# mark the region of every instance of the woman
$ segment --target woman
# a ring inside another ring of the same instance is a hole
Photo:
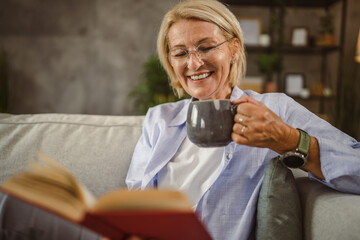
[[[127,184],[130,189],[142,189],[154,187],[178,189],[186,193],[192,202],[194,209],[207,227],[214,239],[248,239],[253,228],[257,200],[265,169],[271,159],[279,155],[294,152],[298,145],[301,134],[305,131],[311,136],[307,157],[302,168],[309,172],[309,176],[341,191],[360,193],[360,143],[330,125],[310,112],[290,98],[283,94],[259,94],[252,91],[243,91],[237,87],[243,75],[246,64],[242,33],[237,19],[224,5],[214,0],[196,0],[181,2],[166,14],[163,20],[158,37],[158,55],[171,80],[171,85],[180,96],[186,91],[193,98],[173,103],[164,104],[148,110],[144,124],[143,133],[136,147],[127,178]],[[191,143],[186,136],[186,115],[190,101],[201,101],[210,99],[230,99],[235,103],[243,103],[238,106],[232,136],[233,141],[225,147],[217,148],[200,148]]]

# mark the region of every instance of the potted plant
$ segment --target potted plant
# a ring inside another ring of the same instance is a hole
[[[276,80],[276,75],[282,70],[282,66],[280,57],[279,57],[278,53],[274,52],[268,54],[266,53],[259,53],[257,62],[259,69],[259,71],[265,75],[265,79],[264,92],[275,92],[278,90]]]
[[[169,79],[167,74],[165,70],[162,66],[159,59],[156,55],[151,55],[148,60],[144,63],[143,67],[144,71],[139,83],[130,94],[130,97],[135,98],[135,103],[136,111],[140,114],[145,114],[149,108],[162,103],[174,101],[178,99],[169,85]]]
[[[331,13],[327,12],[327,13],[319,18],[320,27],[320,31],[318,37],[317,35],[316,44],[319,46],[332,46],[336,45],[336,41],[334,33],[334,17]]]
[[[285,40],[284,32],[284,28],[285,24],[284,21],[286,14],[286,10],[287,4],[291,3],[291,1],[281,0],[273,0],[274,7],[271,12],[270,17],[269,35],[271,39],[271,52],[267,53],[259,53],[258,56],[257,62],[259,69],[259,71],[265,75],[264,92],[278,92],[278,79],[282,70],[282,61],[283,63],[282,49],[284,45],[284,38]]]

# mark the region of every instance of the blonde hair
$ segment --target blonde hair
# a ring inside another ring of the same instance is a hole
[[[232,64],[229,75],[229,81],[232,87],[239,85],[241,78],[245,75],[246,67],[246,55],[243,40],[242,31],[240,27],[238,19],[234,15],[225,5],[215,0],[188,0],[179,3],[164,16],[157,39],[157,50],[160,61],[170,78],[170,84],[173,88],[179,97],[183,96],[184,90],[176,76],[168,58],[169,48],[168,34],[171,27],[174,23],[182,19],[192,19],[206,21],[217,25],[222,31],[226,39],[235,38],[239,39],[239,57],[236,62]]]

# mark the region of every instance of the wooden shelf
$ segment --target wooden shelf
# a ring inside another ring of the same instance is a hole
[[[328,11],[330,7],[335,9],[341,13],[340,37],[336,46],[316,46],[315,39],[310,39],[315,41],[309,41],[309,46],[301,47],[296,47],[289,44],[282,43],[280,48],[256,46],[251,45],[245,46],[248,55],[254,56],[259,53],[268,53],[277,52],[282,57],[288,57],[298,56],[304,59],[321,56],[321,60],[319,68],[316,74],[319,73],[321,82],[323,86],[334,85],[332,84],[327,84],[327,80],[326,75],[329,67],[327,63],[328,54],[335,53],[339,53],[337,70],[338,74],[335,85],[339,85],[341,73],[341,57],[343,53],[343,47],[345,23],[344,9],[346,9],[346,0],[275,0],[219,0],[221,1],[229,6],[229,8],[240,6],[245,8],[250,7],[258,8],[259,10],[263,9],[267,11],[270,10],[270,22],[271,20],[272,14],[276,14],[275,9],[279,7],[278,2],[284,2],[284,8],[305,8],[306,10],[312,8]],[[309,96],[308,98],[292,97],[297,101],[301,102],[306,106],[314,106],[318,108],[318,112],[322,114],[326,112],[325,104],[334,100],[338,94],[338,89],[331,89],[335,91],[332,96]],[[276,80],[280,91],[283,91],[283,81],[282,77],[285,71],[280,69],[277,73],[278,76]],[[302,71],[305,75],[310,74],[314,74],[310,72]],[[339,10],[335,4],[335,3],[340,3]],[[333,60],[331,68],[335,67]]]
[[[322,8],[326,8],[335,3],[341,1],[339,0],[287,0],[287,7],[301,7]],[[274,0],[222,0],[221,2],[231,5],[244,6],[258,6],[269,7],[276,6],[276,1]]]
[[[289,45],[281,48],[281,52],[288,54],[323,54],[328,53],[339,50],[341,48],[338,46],[324,46],[304,47],[298,47],[290,46]],[[272,48],[271,47],[251,46],[246,46],[246,50],[250,53],[255,52],[262,52],[266,53],[267,52],[271,52]]]
[[[336,99],[336,96],[332,95],[333,96],[317,96],[313,95],[306,98],[305,98],[300,97],[296,96],[291,97],[296,100],[312,101],[327,100],[332,100]]]

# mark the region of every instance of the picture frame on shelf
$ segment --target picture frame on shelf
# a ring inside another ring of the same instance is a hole
[[[305,88],[306,90],[306,86],[305,75],[302,73],[287,73],[286,75],[285,73],[284,88],[284,92],[288,95],[292,97],[303,97]]]
[[[291,33],[291,40],[290,42],[291,46],[298,47],[304,47],[309,45],[309,32],[307,28],[302,26],[300,27],[293,27]]]
[[[248,46],[258,46],[259,44],[259,40],[261,33],[261,20],[258,18],[246,18],[238,17],[239,22],[243,32],[244,40],[244,44]]]

